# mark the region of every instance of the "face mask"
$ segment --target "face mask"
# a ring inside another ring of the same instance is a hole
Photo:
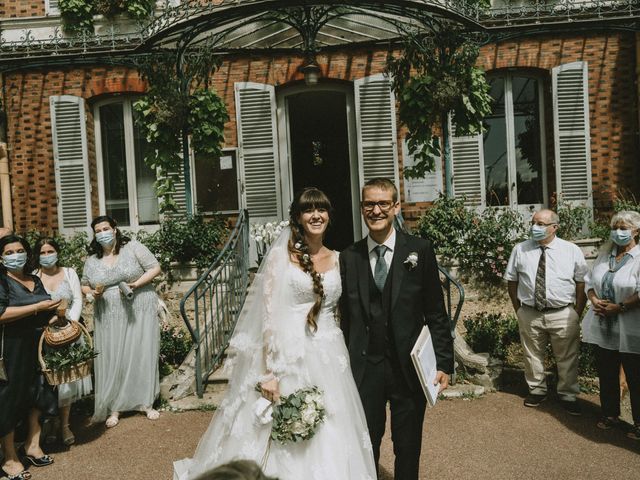
[[[26,263],[27,259],[27,252],[20,252],[22,253],[17,253],[9,255],[5,255],[2,257],[4,265],[8,270],[17,271],[22,270]]]
[[[115,236],[114,231],[110,230],[108,231],[103,231],[95,234],[95,238],[98,243],[103,246],[108,246],[112,244],[115,238]]]
[[[58,257],[57,253],[53,253],[45,256],[40,256],[39,261],[39,262],[41,266],[46,268],[55,266],[57,262],[58,258]]]
[[[615,229],[617,230],[611,230],[610,235],[611,240],[618,246],[625,246],[629,244],[632,240],[633,236],[632,234],[632,230]]]
[[[531,236],[532,239],[536,241],[541,241],[545,239],[551,234],[547,232],[547,227],[533,224],[535,225],[532,225],[530,230]]]

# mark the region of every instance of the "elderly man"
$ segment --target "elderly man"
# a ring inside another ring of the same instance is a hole
[[[579,393],[578,376],[578,361],[580,341],[580,315],[585,306],[584,279],[587,269],[585,258],[579,247],[556,236],[559,219],[554,211],[543,209],[534,214],[531,223],[531,239],[520,243],[513,248],[505,276],[508,282],[508,292],[518,319],[520,335],[524,353],[525,377],[530,391],[524,402],[525,406],[536,407],[547,398],[547,387],[544,369],[544,358],[546,345],[550,341],[557,365],[558,377],[557,392],[563,407],[570,415],[580,415],[580,409],[575,397]]]

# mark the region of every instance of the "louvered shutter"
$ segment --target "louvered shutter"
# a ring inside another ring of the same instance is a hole
[[[485,180],[484,169],[483,138],[481,134],[468,136],[455,137],[455,127],[451,124],[451,120],[449,117],[450,125],[449,131],[452,132],[451,141],[451,150],[453,194],[454,198],[465,198],[465,205],[472,207],[479,207],[481,208],[485,206]]]
[[[252,221],[259,222],[280,218],[281,212],[281,193],[279,187],[278,153],[275,106],[275,88],[271,85],[247,82],[235,84],[235,95],[239,156],[239,167],[243,188],[242,196],[244,204],[249,211]]]
[[[85,112],[84,98],[66,95],[50,97],[51,118],[54,158],[56,188],[58,203],[58,222],[59,230],[63,233],[69,233],[79,229],[87,229],[91,220],[91,206]]]
[[[59,0],[48,0],[46,3],[46,13],[50,15],[57,15],[60,13],[59,6]]]
[[[354,84],[355,90],[355,103],[358,140],[358,153],[360,186],[370,179],[377,177],[385,177],[391,179],[399,189],[397,142],[395,103],[395,97],[391,88],[391,79],[382,73],[356,80]]]
[[[592,195],[589,116],[588,75],[587,62],[574,62],[554,68],[552,74],[553,95],[554,137],[557,191],[561,196],[563,201],[593,207]]]

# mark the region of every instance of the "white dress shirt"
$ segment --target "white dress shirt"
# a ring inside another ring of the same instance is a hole
[[[545,279],[547,307],[552,308],[560,308],[576,302],[575,290],[576,282],[583,282],[588,269],[583,253],[577,245],[556,237],[546,247],[546,270]],[[541,247],[539,243],[531,239],[516,245],[513,250],[504,276],[505,280],[518,282],[517,296],[521,303],[535,307],[535,283],[538,265],[541,255]]]
[[[396,239],[396,231],[394,227],[390,236],[386,240],[383,244],[387,247],[384,257],[385,262],[387,266],[387,272],[390,269],[393,257],[395,247]],[[367,236],[367,243],[369,255],[369,259],[372,273],[375,278],[375,267],[377,260],[378,256],[374,248],[380,245],[369,236]]]
[[[628,353],[640,354],[640,310],[637,306],[626,311],[618,313],[615,320],[607,320],[595,314],[592,307],[588,310],[582,323],[583,333],[583,341],[598,345],[603,348]],[[613,288],[616,303],[623,302],[631,296],[640,292],[640,246],[636,246],[628,252],[632,258],[616,272],[613,281]],[[609,267],[610,251],[598,256],[586,278],[586,291],[593,289],[598,297],[602,299],[602,280]]]

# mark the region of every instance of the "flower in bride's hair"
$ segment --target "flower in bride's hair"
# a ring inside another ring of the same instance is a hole
[[[302,244],[300,242],[296,242],[294,245],[294,248],[298,250],[300,250],[302,248]]]
[[[305,253],[302,257],[304,261],[309,261],[310,259],[310,255]]]

